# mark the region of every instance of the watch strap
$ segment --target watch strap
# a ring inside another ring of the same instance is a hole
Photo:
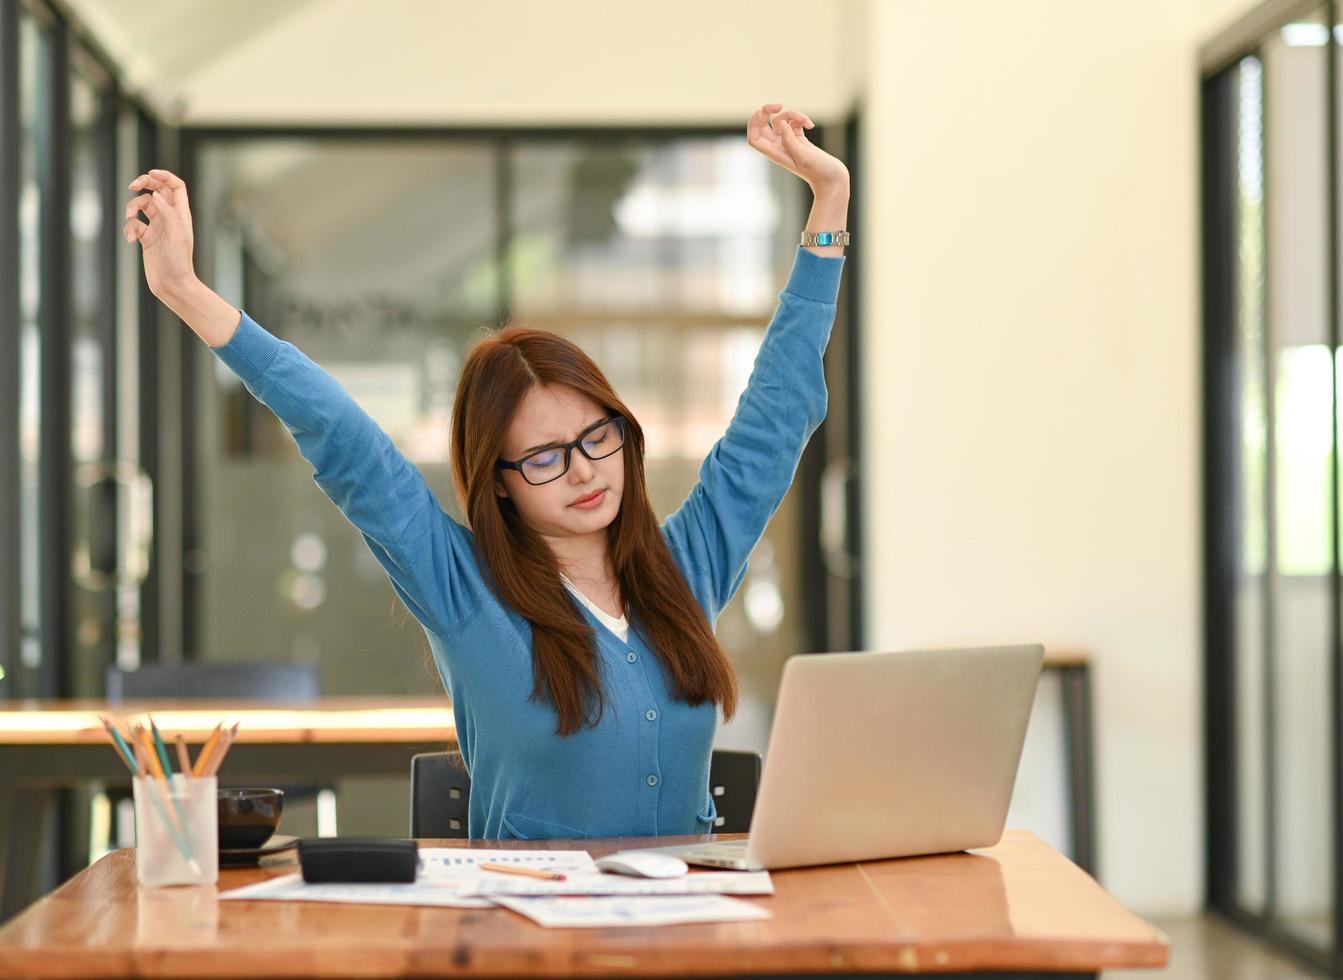
[[[834,245],[847,246],[850,242],[850,233],[844,230],[827,232],[801,232],[800,245],[809,247]]]

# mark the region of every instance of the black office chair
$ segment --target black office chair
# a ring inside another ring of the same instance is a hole
[[[434,838],[451,839],[467,837],[470,787],[470,778],[459,751],[416,754],[412,759],[411,778],[410,837],[415,838]],[[758,790],[762,767],[761,755],[752,751],[715,750],[711,754],[710,787],[718,814],[712,833],[738,833],[748,831]]]
[[[148,699],[173,698],[196,700],[246,700],[260,703],[315,704],[320,695],[319,675],[315,665],[258,662],[164,665],[145,666],[131,672],[109,667],[105,675],[108,703]],[[336,832],[335,793],[331,787],[302,785],[281,787],[289,800],[317,798],[318,836],[334,836]]]

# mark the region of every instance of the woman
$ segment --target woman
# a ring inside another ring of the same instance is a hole
[[[708,457],[686,502],[659,528],[645,489],[643,431],[591,360],[571,342],[542,331],[508,327],[480,342],[465,360],[454,407],[451,454],[456,485],[471,530],[444,514],[421,475],[328,373],[198,281],[192,265],[192,220],[184,182],[165,170],[152,170],[132,182],[123,236],[139,243],[151,292],[178,315],[289,429],[320,486],[362,534],[401,598],[424,628],[454,709],[459,746],[472,777],[468,836],[492,839],[711,833],[716,814],[707,779],[719,705],[730,720],[736,708],[736,678],[710,627],[742,581],[748,555],[789,487],[803,446],[825,414],[826,395],[821,358],[833,319],[843,257],[840,245],[801,246],[734,419]],[[815,197],[806,232],[842,231],[848,218],[849,176],[845,165],[805,139],[811,120],[774,102],[755,111],[747,125],[749,145],[808,183]]]

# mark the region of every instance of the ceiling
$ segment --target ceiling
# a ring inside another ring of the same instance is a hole
[[[51,0],[116,63],[125,86],[167,121],[194,124],[615,125],[742,124],[756,104],[775,100],[797,105],[819,122],[850,111],[861,83],[868,0],[734,0],[681,0],[673,7],[613,0],[493,0],[489,3],[444,0]]]

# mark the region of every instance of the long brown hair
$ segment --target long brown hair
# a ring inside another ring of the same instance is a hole
[[[529,390],[541,384],[565,384],[626,419],[624,492],[619,511],[607,529],[609,556],[631,621],[668,669],[675,697],[690,704],[721,703],[726,720],[735,714],[737,697],[736,675],[676,563],[654,517],[646,488],[643,430],[594,362],[576,344],[551,332],[515,326],[496,331],[478,343],[468,354],[457,389],[452,420],[451,455],[456,488],[490,584],[500,599],[532,624],[535,682],[531,697],[552,703],[558,715],[557,734],[565,736],[599,720],[605,708],[594,630],[579,614],[563,585],[557,560],[540,536],[522,521],[511,500],[495,493],[496,467],[514,411]]]

